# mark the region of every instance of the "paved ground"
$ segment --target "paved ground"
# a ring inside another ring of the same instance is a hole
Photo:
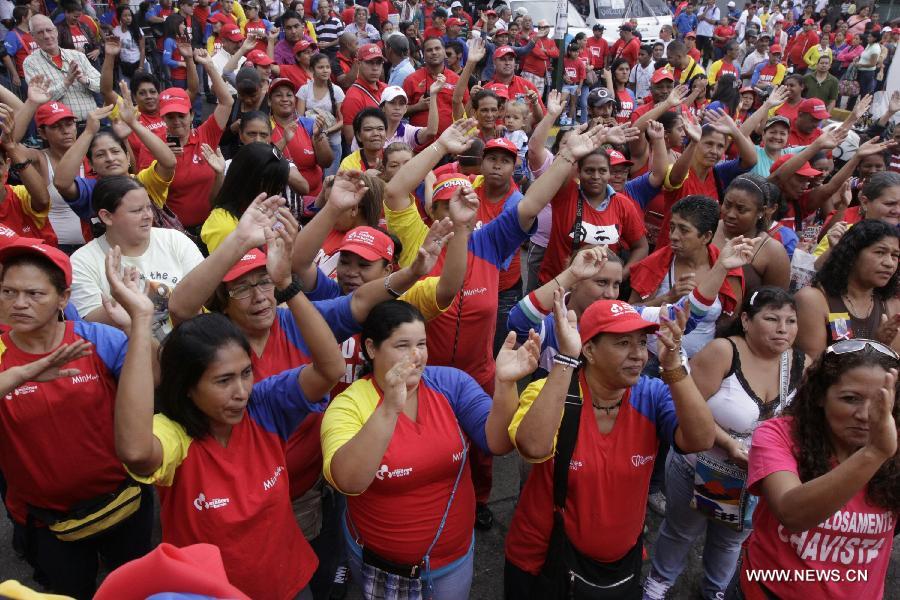
[[[474,583],[471,596],[472,600],[498,600],[502,598],[503,562],[504,539],[513,510],[518,486],[518,472],[515,457],[508,456],[496,459],[494,490],[491,503],[497,522],[491,531],[477,534]],[[10,541],[11,529],[6,519],[0,519],[0,581],[11,578],[33,585],[27,565],[17,559],[11,550]],[[681,600],[698,597],[697,593],[701,568],[699,543],[692,551],[688,570],[673,590],[670,597]],[[900,600],[900,550],[895,546],[886,584],[885,600]],[[654,513],[648,513],[651,549],[660,520]],[[362,598],[354,589],[348,596],[351,600]],[[861,598],[858,600],[875,600]]]

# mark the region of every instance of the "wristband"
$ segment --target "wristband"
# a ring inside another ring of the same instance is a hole
[[[683,364],[675,368],[667,370],[660,367],[660,377],[665,384],[671,385],[684,379],[690,375]]]
[[[567,367],[578,368],[581,366],[581,362],[578,358],[567,355],[561,353],[557,353],[553,358],[553,363],[561,365]]]
[[[394,290],[390,286],[390,281],[393,274],[394,273],[390,273],[384,280],[384,289],[391,297],[395,299],[399,298],[402,294]]]
[[[275,298],[278,305],[289,301],[302,291],[302,286],[299,278],[292,278],[292,283],[282,290],[276,289],[275,292]]]

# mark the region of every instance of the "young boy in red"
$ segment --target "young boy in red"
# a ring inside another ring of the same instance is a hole
[[[563,64],[564,68],[563,73],[563,81],[562,92],[567,95],[565,100],[568,105],[567,116],[565,113],[560,119],[560,125],[565,126],[574,124],[576,120],[577,103],[582,85],[586,77],[586,67],[585,63],[579,56],[579,48],[575,42],[571,42],[567,48]]]

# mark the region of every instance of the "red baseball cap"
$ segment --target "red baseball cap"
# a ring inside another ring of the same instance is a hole
[[[318,47],[316,43],[306,39],[301,39],[295,43],[293,47],[293,53],[296,54],[300,52],[304,51],[311,47],[318,49]]]
[[[781,54],[783,51],[781,45],[777,44],[772,44],[769,49],[770,53],[776,53]]]
[[[442,174],[438,179],[433,188],[432,202],[442,201],[446,201],[450,199],[458,188],[472,185],[469,180],[464,174],[453,172]]]
[[[633,165],[633,161],[630,160],[626,157],[620,152],[614,149],[608,149],[607,152],[609,159],[610,166],[615,166],[625,164],[629,165]]]
[[[366,226],[359,226],[346,233],[338,251],[347,251],[358,255],[367,260],[374,260],[383,259],[393,263],[394,253],[394,244],[390,236],[378,229]]]
[[[274,64],[273,59],[269,57],[266,53],[258,49],[254,49],[246,55],[246,60],[250,62],[254,65],[263,66],[269,66]]]
[[[758,94],[755,88],[751,86],[744,86],[739,90],[739,94],[751,93],[755,95],[757,95]]]
[[[815,25],[815,21],[813,19],[809,18],[808,18],[803,21],[804,26],[805,25]]]
[[[364,62],[372,61],[377,59],[384,60],[383,54],[381,48],[374,44],[365,44],[358,49],[357,56],[357,60]]]
[[[495,49],[493,56],[495,60],[503,57],[509,55],[515,56],[515,52],[513,48],[509,45],[505,45],[499,47]]]
[[[664,80],[669,80],[674,81],[674,74],[671,69],[667,67],[656,69],[651,77],[651,83],[653,84],[658,83]]]
[[[491,9],[492,10],[488,10],[483,13],[487,16],[497,16],[498,14],[495,10]]]
[[[643,319],[633,306],[625,302],[617,300],[598,300],[591,304],[583,313],[579,325],[582,344],[586,343],[600,333],[611,333],[616,334],[629,333],[637,331],[644,331],[652,333],[658,330],[659,325]]]
[[[276,88],[283,86],[289,87],[295,95],[297,91],[297,88],[293,81],[287,78],[281,77],[282,78],[277,78],[271,81],[269,85],[268,92],[269,96]]]
[[[228,22],[229,18],[222,12],[217,12],[209,17],[207,21],[209,23],[224,23]]]
[[[483,155],[492,150],[501,150],[511,154],[515,159],[518,155],[518,148],[511,141],[504,138],[496,138],[488,141],[484,147]]]
[[[500,98],[507,100],[509,99],[509,85],[497,82],[493,82],[484,86],[484,90],[489,90],[493,92]]]
[[[20,236],[14,231],[1,223],[0,224],[0,249],[2,249],[19,239]]]
[[[190,99],[186,91],[179,88],[172,87],[164,90],[160,96],[159,102],[160,107],[159,112],[160,116],[172,113],[188,114],[191,110],[192,106]]]
[[[35,123],[39,126],[51,125],[65,118],[75,118],[75,115],[67,105],[61,102],[53,101],[55,102],[48,102],[40,106],[35,113]]]
[[[228,25],[230,26],[223,27],[219,34],[219,36],[230,41],[235,42],[243,42],[244,37],[239,27],[232,25]]]
[[[501,35],[508,35],[508,31],[504,29],[496,29],[493,35],[495,37]]]
[[[266,254],[262,251],[258,249],[253,249],[247,253],[227,272],[222,281],[227,283],[235,280],[247,273],[257,269],[266,267]]]
[[[830,113],[827,109],[825,104],[820,98],[808,98],[800,103],[797,109],[798,113],[805,113],[809,114],[815,118],[820,120],[830,118]]]
[[[794,172],[794,174],[806,177],[815,177],[822,174],[822,172],[812,167],[809,162],[805,162],[801,167]],[[794,156],[791,154],[785,154],[778,158],[772,165],[770,169],[770,174],[773,173]]]
[[[450,17],[446,22],[447,27],[451,26],[462,26],[462,20],[454,17]]]
[[[0,265],[10,257],[26,254],[40,256],[47,259],[63,271],[67,287],[72,285],[72,267],[68,256],[57,248],[47,245],[41,239],[20,237],[10,230],[1,233],[5,244],[0,247]],[[10,237],[11,232],[14,237]]]
[[[146,598],[159,594],[168,597],[180,597],[227,598],[237,600],[249,600],[248,596],[229,583],[219,548],[211,544],[199,543],[179,548],[168,543],[162,543],[149,553],[138,559],[125,563],[106,577],[94,596],[95,600],[117,600],[123,598]]]

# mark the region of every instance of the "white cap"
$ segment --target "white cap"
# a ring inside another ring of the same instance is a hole
[[[727,3],[727,7],[730,8],[735,8],[736,5],[734,1],[732,0]]]
[[[383,103],[389,102],[396,98],[401,96],[408,100],[408,97],[403,88],[399,86],[387,86],[382,92],[380,100],[380,104],[385,104]]]
[[[463,7],[462,3],[457,0],[453,2],[452,2],[450,6],[451,9],[456,8],[463,8]]]
[[[883,33],[890,33],[893,31],[891,27],[885,27],[880,31]]]
[[[519,6],[515,11],[518,16],[524,16],[528,15],[528,11],[526,7],[524,6]]]

